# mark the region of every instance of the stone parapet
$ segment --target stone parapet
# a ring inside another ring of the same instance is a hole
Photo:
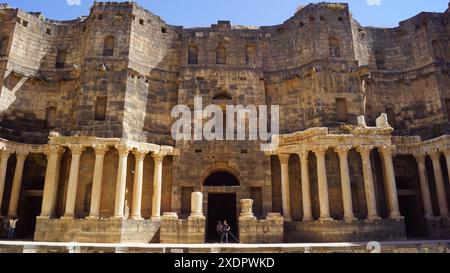
[[[137,221],[133,220],[111,219],[47,219],[37,218],[35,236],[34,240],[40,242],[68,242],[91,243],[155,243],[159,242],[158,233],[161,223],[148,220]]]
[[[284,217],[277,213],[269,213],[265,219],[259,220],[253,216],[245,216],[239,218],[239,229],[240,243],[282,243],[284,235]]]
[[[284,226],[284,243],[307,243],[312,242],[316,243],[335,242],[352,242],[375,241],[383,241],[406,240],[406,234],[404,220],[403,218],[399,219],[362,220],[350,222],[340,221],[334,221],[290,222],[286,222]]]
[[[205,243],[205,239],[206,217],[189,217],[189,219],[178,219],[178,215],[175,213],[164,213],[161,220],[160,243],[181,243],[194,244]]]

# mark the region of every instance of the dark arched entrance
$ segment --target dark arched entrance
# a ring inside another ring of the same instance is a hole
[[[213,188],[216,187],[235,187],[240,185],[238,179],[233,175],[225,171],[216,171],[211,174],[205,179],[204,186],[207,187],[211,187],[211,191],[208,190],[207,233],[207,240],[210,242],[216,242],[217,238],[216,225],[218,221],[227,220],[230,225],[232,233],[236,236],[238,236],[237,227],[237,200],[236,193],[227,191],[223,192]],[[233,242],[232,236],[229,237],[229,242]]]

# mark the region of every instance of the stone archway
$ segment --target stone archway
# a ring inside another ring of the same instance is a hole
[[[236,176],[227,171],[219,170],[211,173],[204,181],[203,185],[207,191],[207,240],[211,242],[217,242],[216,224],[219,221],[227,220],[231,228],[231,232],[236,236],[238,235],[237,210],[237,193],[231,187],[239,187],[240,185],[239,181]],[[229,240],[233,243],[233,239],[230,236]]]

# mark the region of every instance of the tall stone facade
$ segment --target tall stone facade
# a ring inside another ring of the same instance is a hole
[[[49,241],[159,242],[160,230],[173,232],[164,238],[189,238],[175,232],[195,230],[195,242],[205,233],[205,240],[215,238],[215,223],[228,218],[236,235],[272,242],[283,234],[285,242],[369,240],[414,237],[449,237],[448,201],[450,196],[449,170],[450,79],[448,75],[450,9],[440,13],[424,12],[391,28],[364,27],[352,18],[347,4],[325,3],[307,5],[281,25],[257,27],[234,26],[229,21],[220,21],[210,27],[188,29],[166,24],[162,19],[134,3],[96,2],[88,16],[69,21],[46,20],[40,13],[29,13],[0,4],[0,134],[1,139],[0,189],[1,215],[19,216],[18,237]],[[280,105],[280,121],[279,148],[263,152],[259,141],[176,141],[171,137],[172,107],[183,103],[193,109],[195,96],[201,96],[204,105]],[[201,192],[206,220],[184,221],[191,213],[192,192]],[[240,225],[241,200],[252,199],[254,217]],[[166,222],[172,226],[161,227]]]

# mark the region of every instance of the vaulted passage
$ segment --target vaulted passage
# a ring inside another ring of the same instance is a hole
[[[207,238],[209,242],[217,242],[218,238],[216,230],[216,225],[220,220],[223,224],[224,219],[227,221],[231,228],[230,232],[235,236],[237,236],[237,230],[236,203],[236,193],[208,193],[208,204],[207,227]],[[230,234],[229,237],[229,243],[237,243]]]

